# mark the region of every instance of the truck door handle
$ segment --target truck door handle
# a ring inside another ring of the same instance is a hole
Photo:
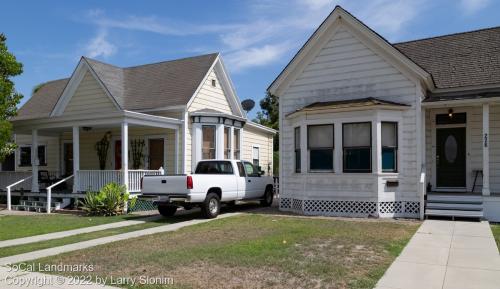
[[[252,180],[248,180],[249,184],[251,181]]]
[[[165,183],[164,184],[168,182],[165,180],[161,180],[161,183]]]

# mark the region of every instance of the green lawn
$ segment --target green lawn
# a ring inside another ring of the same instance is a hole
[[[500,250],[500,224],[494,224],[496,225],[491,225],[491,228],[495,239],[497,243],[497,246]]]
[[[130,288],[328,288],[372,288],[418,228],[419,222],[354,220],[350,221],[312,218],[281,217],[266,215],[248,214],[187,227],[174,232],[157,234],[95,247],[34,261],[47,264],[92,264],[95,270],[90,273],[93,277],[173,278],[175,285],[168,286],[144,285],[129,285],[123,287]],[[76,275],[89,274],[88,272],[72,272]]]
[[[128,215],[108,217],[94,217],[63,214],[41,214],[37,215],[9,215],[0,217],[0,241],[5,240],[50,233],[98,225],[114,222],[140,218],[140,216]]]

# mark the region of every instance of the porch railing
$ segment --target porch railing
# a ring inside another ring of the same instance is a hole
[[[120,170],[78,170],[77,173],[77,178],[78,186],[77,190],[81,192],[94,191],[98,191],[104,186],[109,183],[115,182],[116,183],[123,184],[123,172]],[[129,192],[140,192],[140,181],[143,176],[148,175],[161,175],[163,172],[160,170],[128,170],[128,176],[129,180],[128,182]]]

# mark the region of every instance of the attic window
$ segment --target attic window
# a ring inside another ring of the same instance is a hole
[[[215,87],[216,87],[216,81],[217,80],[213,79],[211,81],[212,86]]]

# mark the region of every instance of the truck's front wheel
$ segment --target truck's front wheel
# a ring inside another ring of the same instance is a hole
[[[203,216],[207,218],[213,218],[217,217],[220,211],[220,199],[218,195],[214,193],[209,193],[206,198],[202,206],[201,207]]]
[[[168,205],[158,205],[158,210],[161,215],[165,217],[169,217],[174,215],[176,213],[177,209],[177,207],[176,206]]]
[[[268,186],[265,191],[263,198],[260,202],[262,206],[267,207],[271,206],[273,202],[274,196],[273,192],[273,188],[269,186]]]

